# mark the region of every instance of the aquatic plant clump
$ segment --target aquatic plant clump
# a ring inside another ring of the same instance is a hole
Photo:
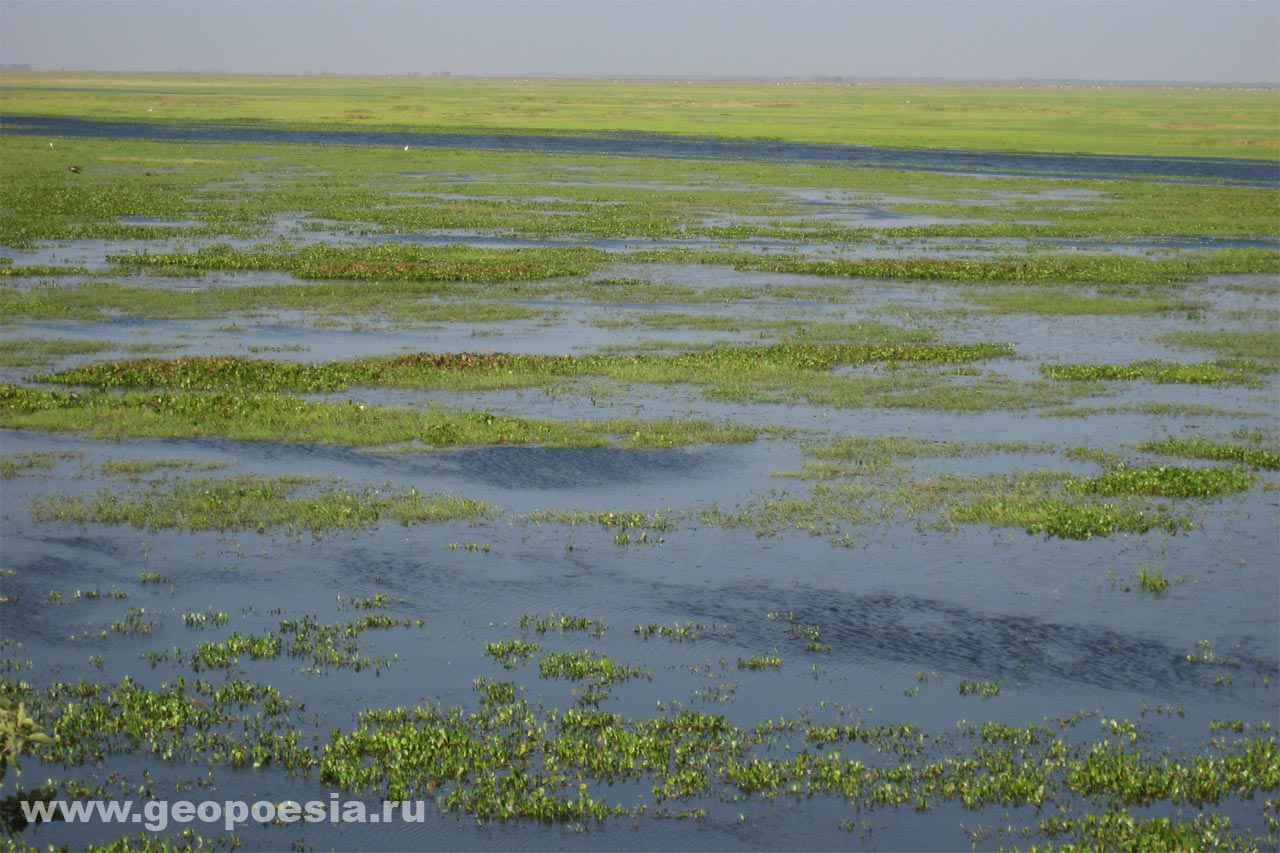
[[[603,251],[583,248],[515,249],[489,249],[470,247],[427,247],[399,244],[385,244],[369,247],[312,246],[292,251],[238,251],[225,243],[190,253],[149,253],[110,256],[109,260],[126,267],[178,267],[197,270],[271,270],[286,271],[301,279],[437,281],[498,281],[531,280],[586,274],[596,268],[607,256]]]
[[[112,394],[103,391],[59,393],[0,383],[0,424],[13,428],[80,432],[99,437],[158,437],[215,436],[252,441],[293,441],[368,446],[400,445],[405,451],[480,445],[605,446],[613,439],[621,446],[635,448],[670,447],[700,443],[753,441],[759,435],[755,429],[734,425],[719,426],[706,421],[672,419],[562,422],[498,416],[488,412],[457,411],[438,408],[422,411],[360,404],[315,402],[268,394],[132,393]]]
[[[326,488],[324,481],[302,477],[268,477],[238,476],[218,480],[198,479],[133,491],[123,497],[105,489],[94,498],[50,495],[34,498],[29,511],[35,521],[67,521],[79,523],[124,524],[155,530],[169,528],[196,530],[265,530],[282,527],[319,534],[332,529],[360,529],[388,520],[409,524],[480,520],[495,515],[495,509],[479,501],[448,495],[426,495],[414,489],[366,489]]]
[[[1171,436],[1161,440],[1143,443],[1138,447],[1143,451],[1168,455],[1236,462],[1254,468],[1273,470],[1280,469],[1280,451],[1263,447],[1217,441],[1199,436],[1183,438]]]
[[[1235,384],[1255,386],[1263,384],[1263,376],[1276,372],[1274,367],[1247,359],[1209,361],[1201,364],[1186,364],[1149,360],[1134,362],[1126,365],[1112,364],[1041,364],[1041,372],[1050,379],[1062,381],[1118,381],[1145,380],[1161,384],[1179,383],[1194,384]]]
[[[226,356],[167,359],[149,358],[93,364],[39,377],[40,381],[100,388],[159,388],[196,391],[334,392],[357,386],[441,387],[454,385],[475,377],[487,387],[517,386],[572,376],[596,375],[631,381],[707,383],[727,376],[750,375],[763,371],[826,371],[841,365],[880,363],[960,364],[977,360],[1010,357],[1014,351],[1010,345],[990,343],[952,345],[918,344],[821,344],[781,343],[762,347],[726,347],[668,355],[598,356],[554,356],[499,353],[421,353],[385,358],[317,363],[287,362]]]
[[[1133,494],[1180,498],[1209,498],[1246,490],[1257,480],[1256,475],[1241,470],[1224,468],[1192,468],[1172,466],[1155,466],[1139,469],[1122,468],[1094,478],[1068,481],[1064,486],[1068,491],[1083,494],[1110,496]]]

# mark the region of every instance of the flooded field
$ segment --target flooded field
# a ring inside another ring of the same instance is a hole
[[[6,188],[0,259],[0,634],[3,692],[52,737],[4,780],[49,798],[323,801],[426,801],[419,819],[387,823],[273,822],[152,827],[58,823],[12,828],[15,849],[124,843],[257,849],[998,850],[1060,843],[1112,849],[1276,849],[1280,819],[1280,270],[1274,161],[945,152],[629,136],[378,135],[25,117],[3,123]]]

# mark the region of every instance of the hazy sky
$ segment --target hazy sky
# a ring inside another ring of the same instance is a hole
[[[1273,0],[771,0],[341,0],[0,0],[0,61],[49,68],[120,70],[221,69],[236,72],[430,73],[436,71],[497,76],[571,74],[806,77],[817,74],[857,77],[1039,78],[1280,83],[1280,2]]]

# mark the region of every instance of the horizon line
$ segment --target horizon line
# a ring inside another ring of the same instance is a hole
[[[749,82],[821,85],[851,85],[872,83],[967,85],[1015,85],[1052,86],[1213,88],[1232,89],[1280,89],[1280,81],[1231,81],[1048,77],[958,77],[879,75],[860,75],[815,73],[807,75],[685,74],[636,73],[616,74],[592,72],[570,73],[541,72],[492,74],[451,72],[446,70],[431,72],[398,72],[376,71],[350,72],[324,71],[235,71],[223,69],[113,69],[32,67],[29,63],[2,63],[0,73],[163,74],[192,76],[267,77],[333,77],[405,79],[541,80],[583,80],[605,82]]]

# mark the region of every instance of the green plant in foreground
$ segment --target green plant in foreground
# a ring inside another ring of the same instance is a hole
[[[41,730],[37,722],[28,714],[24,702],[13,702],[8,696],[0,695],[0,782],[2,784],[11,766],[17,776],[21,772],[18,762],[19,756],[33,753],[37,747],[53,743],[53,738]]]

